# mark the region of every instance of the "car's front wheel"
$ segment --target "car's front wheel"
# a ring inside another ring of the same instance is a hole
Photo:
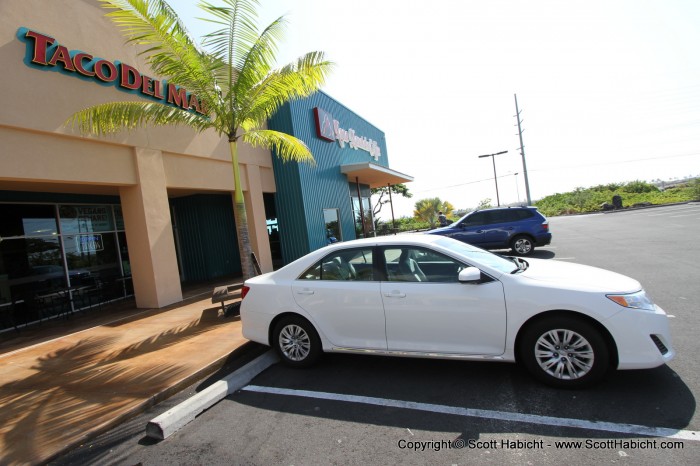
[[[282,319],[276,324],[273,333],[273,346],[283,362],[289,366],[300,367],[307,367],[315,363],[322,353],[320,338],[310,322],[301,317],[295,316],[289,316]]]
[[[610,352],[603,336],[593,325],[581,319],[567,316],[558,316],[533,323],[526,328],[520,340],[519,354],[522,363],[535,378],[546,384],[561,388],[579,388],[596,383],[607,373],[610,367]]]
[[[529,237],[524,235],[520,235],[515,237],[511,240],[511,248],[514,253],[521,256],[525,256],[530,254],[534,251],[535,247],[533,240]]]

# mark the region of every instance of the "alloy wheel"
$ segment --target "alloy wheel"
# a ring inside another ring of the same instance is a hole
[[[541,369],[549,375],[557,379],[572,380],[581,378],[590,372],[594,365],[595,355],[592,345],[579,333],[566,329],[553,329],[540,336],[535,345],[535,358]]]
[[[308,357],[311,350],[311,341],[309,336],[303,328],[295,324],[289,324],[282,329],[279,335],[279,346],[284,356],[293,361],[297,362],[302,361]]]

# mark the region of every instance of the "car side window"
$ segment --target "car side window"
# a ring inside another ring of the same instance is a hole
[[[485,224],[485,212],[478,212],[470,216],[462,222],[462,225],[467,227],[470,226],[482,225]]]
[[[458,282],[459,272],[466,267],[464,264],[438,252],[423,248],[407,246],[384,248],[383,253],[387,271],[387,281],[404,282],[451,283]]]
[[[530,218],[534,216],[534,214],[531,210],[525,209],[521,209],[517,211],[518,217],[517,215],[517,219],[522,220],[524,220]]]
[[[518,210],[506,210],[508,211],[503,211],[501,212],[502,216],[501,222],[505,223],[518,221],[520,219],[519,212]]]
[[[316,263],[299,276],[298,279],[303,280],[319,280],[370,281],[374,280],[374,272],[372,252],[372,248],[357,248],[359,249],[339,250],[335,251]]]

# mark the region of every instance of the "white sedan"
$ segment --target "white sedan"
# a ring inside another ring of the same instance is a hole
[[[599,380],[611,369],[637,369],[658,367],[674,358],[667,314],[650,300],[638,281],[616,273],[583,265],[544,260],[503,257],[447,237],[409,234],[336,243],[313,252],[276,271],[247,280],[243,287],[241,313],[243,335],[250,340],[274,347],[284,363],[294,366],[309,366],[324,352],[336,352],[453,359],[517,362],[523,364],[536,379],[551,385],[570,388],[586,386]]]

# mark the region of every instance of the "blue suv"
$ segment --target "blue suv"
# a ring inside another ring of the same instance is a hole
[[[457,221],[445,227],[435,229],[426,233],[447,236],[486,249],[500,249],[511,248],[515,254],[525,256],[531,254],[537,246],[542,246],[550,244],[552,235],[549,230],[549,221],[534,207],[506,207],[474,211],[469,213]]]

